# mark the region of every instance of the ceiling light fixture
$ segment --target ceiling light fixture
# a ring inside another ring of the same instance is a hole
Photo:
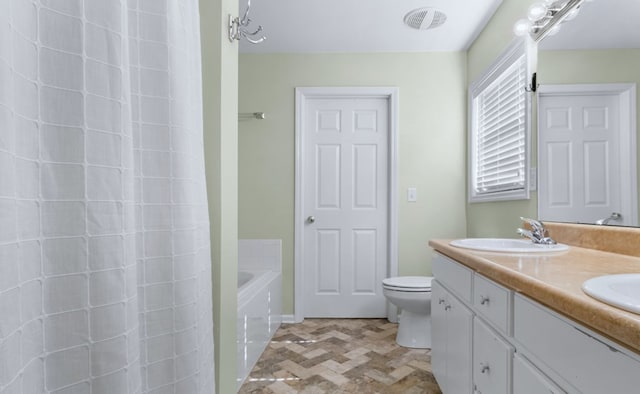
[[[535,42],[542,40],[545,36],[555,34],[560,28],[560,23],[573,19],[577,14],[581,5],[585,0],[545,0],[533,4],[528,8],[527,17],[519,20],[515,23],[513,30],[517,36],[522,36],[529,34]]]

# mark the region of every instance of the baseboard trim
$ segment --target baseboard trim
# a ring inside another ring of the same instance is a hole
[[[298,323],[295,319],[293,314],[289,314],[285,315],[284,314],[281,316],[282,322],[283,324],[287,324]]]

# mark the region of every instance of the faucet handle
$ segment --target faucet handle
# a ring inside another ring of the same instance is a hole
[[[557,242],[551,238],[547,236],[547,231],[544,225],[541,221],[522,217],[519,218],[526,223],[531,227],[531,231],[519,228],[517,230],[518,234],[531,239],[534,243],[538,244],[549,245],[553,245]]]
[[[534,238],[534,236],[532,232],[528,230],[521,228],[517,228],[516,232],[523,237],[529,238],[529,239],[533,240]]]
[[[546,230],[542,222],[537,220],[528,218],[520,217],[521,220],[526,223],[530,225],[533,231],[539,233],[544,236],[544,234]]]

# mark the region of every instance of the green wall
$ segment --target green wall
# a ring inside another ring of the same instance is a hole
[[[469,49],[468,54],[467,80],[470,83],[479,77],[490,66],[501,53],[514,39],[513,26],[518,19],[525,17],[532,0],[504,0],[489,23]],[[521,225],[519,216],[536,216],[536,210],[537,202],[535,193],[532,193],[532,200],[524,200],[467,204],[467,237],[516,237],[515,229]],[[532,157],[535,157],[535,151],[531,151]]]
[[[239,122],[239,238],[274,238],[283,240],[283,314],[293,314],[294,300],[294,113],[295,109],[294,92],[295,87],[346,86],[391,86],[399,88],[399,271],[402,275],[427,275],[431,273],[430,252],[427,242],[432,238],[460,237],[465,235],[465,224],[466,56],[460,52],[442,53],[328,54],[298,54],[240,55],[239,74],[239,112],[266,112],[265,120],[243,120]],[[417,187],[418,202],[408,203],[405,196],[408,187]]]
[[[209,207],[212,265],[212,276],[216,393],[236,393],[236,368],[237,270],[237,102],[238,44],[228,42],[225,22],[228,14],[238,14],[238,0],[226,0],[216,1],[200,0],[203,89],[205,161]]]

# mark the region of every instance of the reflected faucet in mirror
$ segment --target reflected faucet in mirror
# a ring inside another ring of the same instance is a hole
[[[614,212],[607,218],[597,220],[595,224],[600,225],[607,225],[610,221],[615,220],[613,221],[622,219],[622,215],[620,213]]]

